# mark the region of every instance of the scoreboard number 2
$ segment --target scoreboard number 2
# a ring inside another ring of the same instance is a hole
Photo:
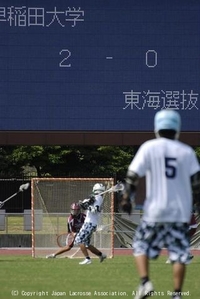
[[[59,66],[60,67],[71,67],[71,62],[70,64],[69,60],[71,56],[71,51],[70,51],[67,49],[63,49],[59,52],[59,56],[60,55],[64,58],[60,61]]]

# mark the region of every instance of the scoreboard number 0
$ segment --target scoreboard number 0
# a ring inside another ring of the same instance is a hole
[[[157,66],[157,52],[154,50],[148,50],[146,53],[146,66],[150,68],[153,68]]]

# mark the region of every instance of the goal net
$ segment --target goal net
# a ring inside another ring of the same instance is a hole
[[[70,207],[73,202],[77,202],[86,198],[91,195],[94,184],[101,183],[105,185],[106,189],[111,188],[114,184],[114,179],[110,178],[33,178],[31,181],[31,212],[32,234],[32,257],[45,257],[60,249],[57,244],[57,236],[67,231],[67,219],[70,214]],[[104,198],[101,216],[97,230],[92,237],[91,244],[104,252],[109,257],[113,257],[114,245],[114,197],[113,193],[105,193]],[[71,250],[60,255],[58,257],[84,257],[78,246],[74,246]]]

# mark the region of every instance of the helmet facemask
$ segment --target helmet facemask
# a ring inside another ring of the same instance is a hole
[[[71,215],[74,217],[78,217],[81,211],[81,208],[79,204],[77,203],[73,203],[71,206]]]

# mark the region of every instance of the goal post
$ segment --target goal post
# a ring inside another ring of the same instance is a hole
[[[59,249],[57,242],[57,235],[67,232],[67,219],[70,214],[70,207],[73,202],[77,202],[86,198],[91,195],[94,184],[99,183],[104,184],[106,189],[108,189],[114,186],[114,178],[33,178],[31,181],[31,216],[32,238],[32,257],[46,257],[46,255],[53,253]],[[99,223],[96,232],[93,234],[91,243],[100,250],[107,254],[108,257],[113,257],[114,251],[114,193],[107,193],[103,195],[104,199]],[[84,257],[78,247],[74,246],[71,250],[57,257]]]

